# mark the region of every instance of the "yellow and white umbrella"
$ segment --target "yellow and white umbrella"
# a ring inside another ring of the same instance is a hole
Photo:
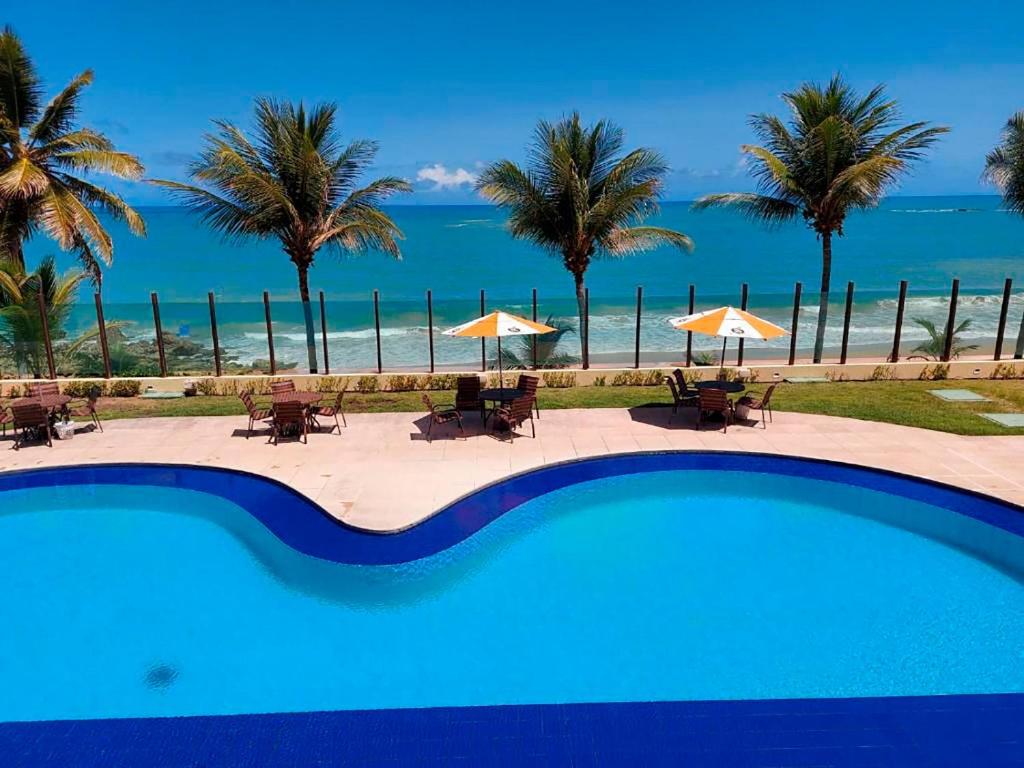
[[[454,327],[444,331],[444,335],[464,337],[483,338],[498,338],[499,381],[503,387],[503,378],[501,348],[501,338],[507,336],[534,335],[550,333],[558,330],[549,326],[498,310],[489,314]]]
[[[724,369],[726,346],[729,337],[765,340],[788,334],[786,330],[770,322],[743,310],[728,306],[670,319],[670,324],[676,329],[723,337],[723,348],[720,369]]]

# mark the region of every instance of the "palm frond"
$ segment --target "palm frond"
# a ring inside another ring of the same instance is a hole
[[[0,34],[0,112],[15,130],[30,124],[38,115],[43,92],[42,85],[32,62],[20,41],[10,26],[6,26]]]
[[[93,74],[91,70],[87,70],[77,76],[58,94],[50,102],[46,107],[41,117],[29,130],[29,141],[40,143],[46,143],[70,131],[75,123],[78,109],[78,102],[81,92],[93,82]]]
[[[763,221],[773,224],[779,224],[793,219],[799,215],[801,211],[800,207],[788,201],[768,196],[751,193],[720,193],[703,196],[693,203],[692,209],[698,211],[716,207],[726,207],[735,208],[751,219]]]

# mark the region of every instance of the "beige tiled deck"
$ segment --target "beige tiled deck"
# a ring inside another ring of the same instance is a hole
[[[726,433],[711,430],[696,432],[685,419],[669,426],[667,408],[544,411],[537,425],[537,438],[519,437],[513,445],[479,433],[477,416],[468,416],[468,439],[452,439],[452,428],[439,428],[431,445],[423,438],[424,420],[416,413],[353,414],[341,435],[313,434],[308,445],[288,441],[274,448],[260,433],[246,441],[243,417],[150,418],[107,422],[105,433],[81,432],[71,441],[55,442],[53,449],[34,445],[15,451],[6,449],[10,441],[0,441],[0,469],[41,467],[59,464],[134,461],[190,463],[248,470],[285,482],[350,524],[381,530],[406,527],[469,491],[507,475],[551,462],[618,452],[678,449],[759,451],[844,461],[919,475],[1024,504],[1024,437],[964,437],[898,426],[831,417],[780,413],[769,428],[734,426]]]

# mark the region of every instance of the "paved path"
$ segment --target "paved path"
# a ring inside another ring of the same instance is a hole
[[[55,442],[53,449],[32,445],[16,451],[6,449],[11,440],[0,440],[0,469],[27,468],[61,464],[131,461],[190,463],[248,470],[285,482],[350,524],[378,530],[402,528],[420,520],[461,495],[504,476],[552,462],[627,451],[683,449],[756,451],[828,459],[884,468],[925,477],[1024,504],[1024,436],[994,437],[965,437],[911,428],[835,417],[780,413],[768,427],[733,426],[726,434],[710,429],[698,433],[685,417],[668,424],[668,408],[550,410],[537,423],[537,438],[523,437],[510,444],[480,432],[478,416],[467,416],[467,439],[453,439],[453,427],[435,428],[435,440],[426,443],[424,416],[414,413],[352,414],[341,434],[311,434],[308,445],[292,442],[269,446],[263,433],[246,440],[244,417],[148,418],[106,422],[104,432],[79,432],[72,441]]]

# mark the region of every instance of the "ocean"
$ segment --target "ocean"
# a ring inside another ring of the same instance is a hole
[[[380,291],[381,353],[385,369],[426,368],[428,361],[426,290],[433,292],[436,361],[439,367],[480,364],[478,341],[443,337],[440,330],[479,315],[480,289],[486,290],[486,306],[529,314],[532,288],[538,290],[539,316],[575,319],[574,283],[557,258],[507,235],[504,214],[488,206],[395,206],[388,210],[404,233],[401,262],[377,253],[354,256],[321,251],[311,272],[311,288],[325,293],[331,369],[359,371],[376,367],[376,349],[372,292]],[[838,355],[847,280],[857,286],[850,341],[850,356],[876,354],[891,344],[899,280],[910,282],[904,338],[905,351],[927,336],[910,318],[945,322],[951,279],[961,279],[958,318],[973,321],[964,337],[990,351],[1005,277],[1015,282],[1008,335],[1011,349],[1024,309],[1024,220],[1003,210],[998,196],[960,197],[893,197],[874,210],[852,214],[834,246],[832,310],[827,340],[828,355]],[[749,309],[789,328],[795,281],[802,281],[804,298],[797,338],[801,356],[809,355],[817,309],[821,245],[801,222],[770,230],[729,211],[691,212],[688,203],[665,203],[654,223],[684,231],[697,243],[692,255],[664,249],[623,259],[595,260],[586,276],[591,293],[591,352],[594,362],[632,362],[636,325],[636,287],[644,287],[640,342],[646,362],[679,361],[686,336],[670,328],[666,319],[685,313],[688,285],[695,284],[697,309],[739,303],[741,283],[749,284]],[[225,353],[243,364],[268,356],[262,293],[270,292],[277,361],[305,366],[304,337],[294,269],[274,240],[227,243],[185,210],[172,207],[140,208],[150,230],[146,238],[134,238],[120,225],[110,224],[115,241],[115,264],[104,272],[103,297],[106,320],[119,322],[128,339],[154,339],[150,291],[158,292],[164,329],[208,346],[211,338],[207,291],[216,294],[220,343]],[[82,291],[68,331],[71,339],[96,324],[91,290]],[[790,342],[785,338],[768,343],[747,343],[748,360],[784,355]],[[41,236],[27,245],[29,260],[57,250]],[[694,337],[695,350],[718,350],[719,341]],[[578,352],[578,340],[571,333],[562,340],[566,352]],[[73,266],[70,256],[59,255],[61,266]]]

